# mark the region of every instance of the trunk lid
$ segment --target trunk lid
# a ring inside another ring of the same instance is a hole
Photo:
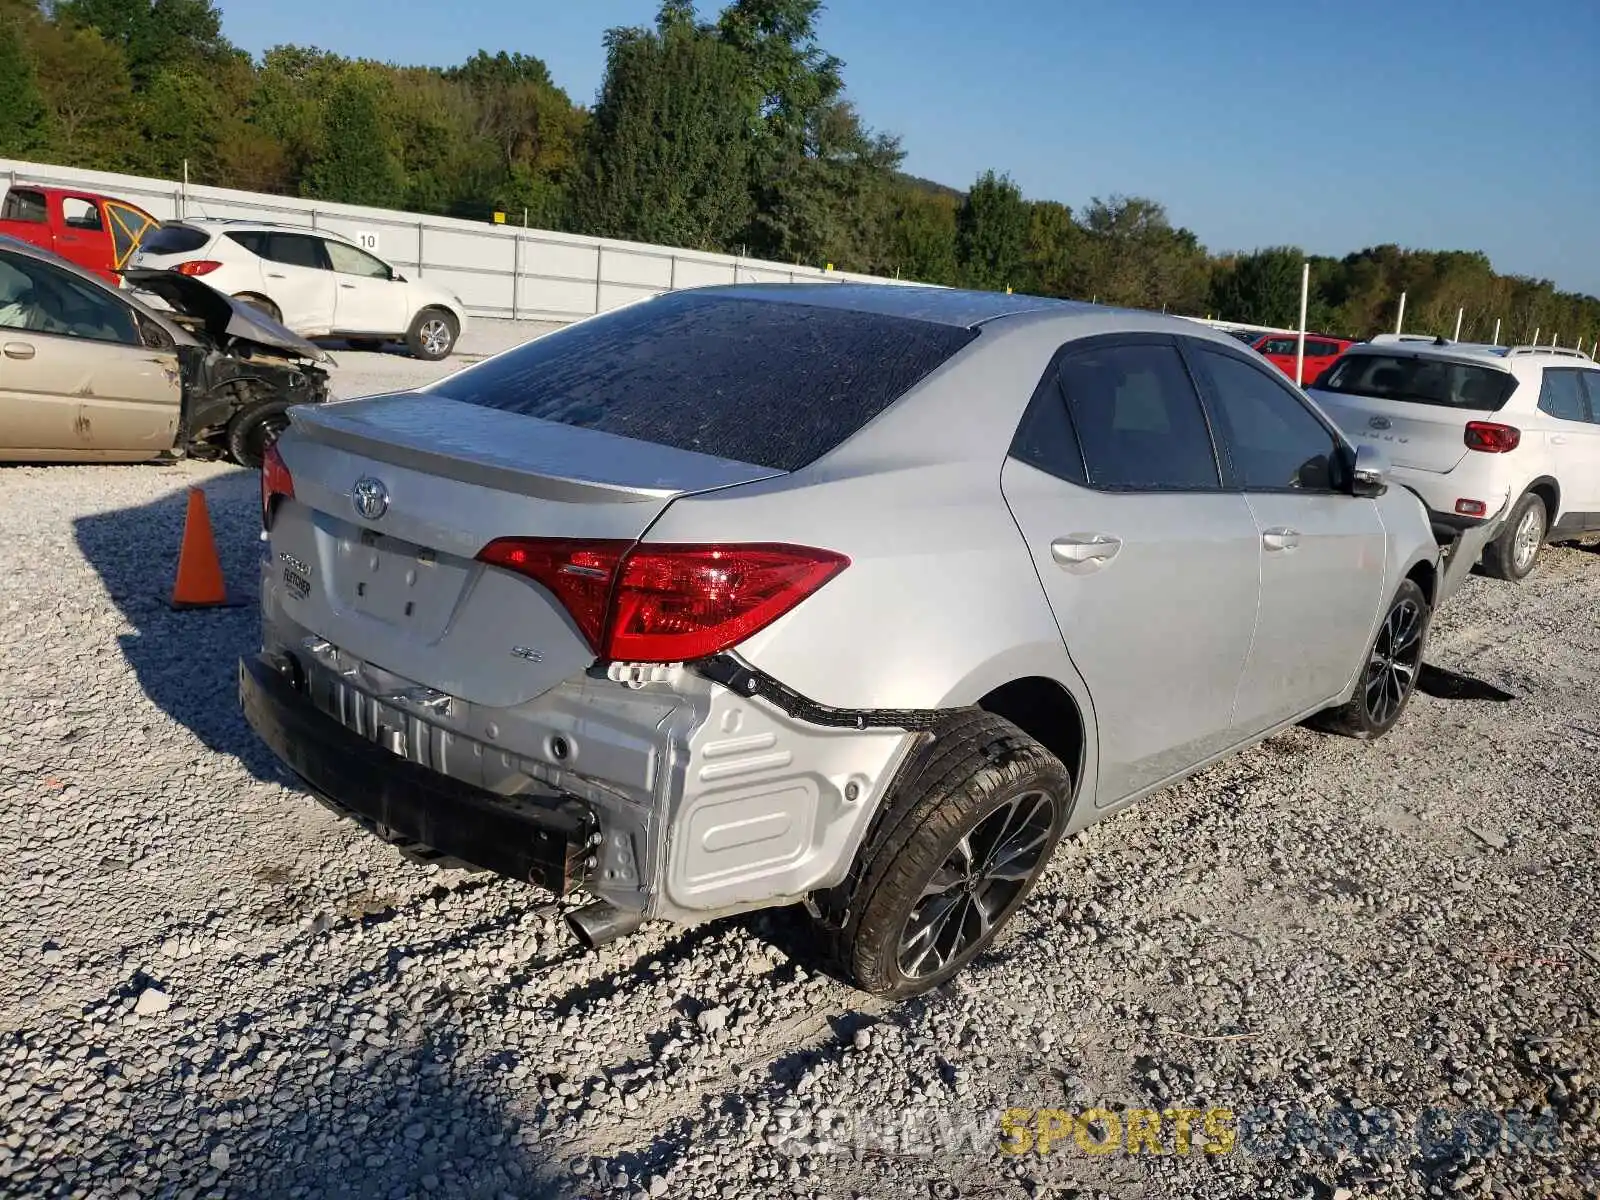
[[[1491,413],[1416,402],[1310,389],[1308,394],[1356,445],[1366,442],[1382,446],[1395,466],[1439,473],[1451,471],[1469,452],[1463,439],[1468,421],[1495,419]]]
[[[281,578],[285,615],[345,651],[412,681],[473,703],[503,707],[527,702],[585,669],[596,655],[563,605],[548,590],[522,575],[474,561],[484,546],[502,536],[636,541],[678,495],[726,487],[781,473],[765,468],[429,395],[405,393],[298,409],[278,448],[293,479],[294,499],[280,506],[271,533],[272,570]]]

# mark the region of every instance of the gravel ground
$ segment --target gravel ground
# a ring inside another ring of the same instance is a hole
[[[1600,1191],[1595,801],[1600,794],[1600,553],[1556,548],[1521,588],[1474,578],[1437,623],[1429,661],[1471,678],[1436,673],[1393,735],[1371,746],[1293,730],[1068,842],[1003,944],[946,991],[896,1008],[869,1001],[816,970],[804,923],[777,912],[686,931],[650,927],[587,957],[574,949],[547,897],[510,881],[416,866],[318,807],[281,774],[236,714],[232,666],[254,643],[255,477],[216,464],[0,469],[0,844],[0,1194],[12,1196],[1102,1197],[1584,1196]],[[239,608],[175,614],[166,604],[188,484],[204,485]],[[1001,1152],[1004,1109],[1018,1107],[1013,1149],[1089,1110],[1108,1109],[1082,1139],[1119,1136],[1118,1150],[1089,1154],[1071,1134],[1017,1156]],[[368,388],[405,373],[381,355],[346,356],[340,384]]]

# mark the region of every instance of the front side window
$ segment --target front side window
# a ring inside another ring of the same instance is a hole
[[[1567,369],[1546,369],[1543,373],[1538,407],[1541,411],[1559,419],[1571,421],[1589,421],[1589,415],[1579,371]]]
[[[328,269],[328,264],[321,239],[305,235],[295,234],[271,233],[267,235],[263,257],[282,264],[314,269]]]
[[[135,345],[141,344],[133,310],[92,284],[38,260],[22,256],[0,253],[0,326],[48,334]]]
[[[1298,338],[1279,338],[1270,339],[1266,342],[1261,352],[1268,355],[1293,355],[1297,352]]]
[[[392,277],[389,267],[377,258],[357,248],[341,242],[327,241],[324,245],[333,270],[340,273],[384,280],[388,280]]]
[[[1587,394],[1588,408],[1588,418],[1591,423],[1600,424],[1600,371],[1587,370],[1579,372],[1581,382]]]
[[[103,225],[98,205],[94,202],[78,197],[63,197],[62,206],[64,223],[75,228],[96,231],[102,231]]]
[[[1215,452],[1200,403],[1179,353],[1172,345],[1126,344],[1086,350],[1064,358],[1058,374],[1083,460],[1087,481],[1093,487],[1112,490],[1215,490],[1221,487]]]
[[[1297,395],[1261,369],[1227,354],[1197,346],[1195,358],[1208,383],[1211,401],[1219,424],[1218,438],[1241,486],[1248,490],[1279,491],[1332,491],[1333,463],[1338,446],[1332,434],[1301,402]]]
[[[8,192],[0,209],[0,220],[34,223],[43,223],[47,221],[47,206],[44,194],[33,190],[13,188]]]
[[[1500,410],[1516,387],[1516,379],[1508,371],[1434,356],[1345,352],[1317,382],[1317,390],[1488,412]]]

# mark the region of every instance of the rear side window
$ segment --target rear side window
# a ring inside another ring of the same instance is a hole
[[[34,223],[44,223],[47,219],[47,208],[44,194],[33,190],[13,188],[8,192],[0,209],[0,220]]]
[[[1440,358],[1400,354],[1360,354],[1347,352],[1316,382],[1318,390],[1480,411],[1499,411],[1516,387],[1516,379],[1507,371]]]
[[[263,232],[257,231],[230,231],[224,236],[259,257],[265,256],[267,235]]]
[[[141,239],[140,247],[144,252],[162,255],[188,253],[201,249],[210,242],[210,234],[203,230],[180,224],[164,224],[150,231]]]
[[[700,294],[691,290],[663,295],[551,333],[439,381],[426,391],[446,398],[784,471],[794,471],[839,446],[977,336],[974,330],[857,311]]]
[[[1178,351],[1168,344],[1132,344],[1108,346],[1069,355],[1060,362],[1059,375],[1090,486],[1111,490],[1217,490],[1221,484],[1213,445],[1198,397]]]
[[[1589,419],[1591,423],[1600,424],[1600,371],[1591,370],[1580,371],[1580,377],[1587,394]]]
[[[329,265],[321,239],[305,235],[276,233],[268,233],[262,257],[287,265],[316,269],[327,269]]]
[[[1588,421],[1589,417],[1579,371],[1566,369],[1546,369],[1543,373],[1538,407],[1542,411],[1556,418],[1572,421]]]

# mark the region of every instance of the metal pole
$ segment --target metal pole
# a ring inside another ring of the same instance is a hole
[[[1531,344],[1535,346],[1539,345],[1538,341],[1541,331],[1541,327],[1536,327],[1534,334],[1531,340]]]
[[[1458,309],[1458,314],[1453,341],[1460,342],[1462,324],[1464,313],[1464,306]]]
[[[1553,349],[1558,346],[1558,334],[1554,333],[1553,332],[1551,345]]]
[[[1495,322],[1493,340],[1492,344],[1498,347],[1498,342],[1501,325],[1501,319],[1497,318]]]
[[[1406,293],[1403,291],[1400,298],[1395,333],[1398,335],[1403,332],[1403,325],[1406,303]]]
[[[514,235],[513,275],[511,313],[514,321],[518,319],[519,306],[521,254],[521,248],[522,240],[520,235]]]
[[[676,267],[677,263],[676,254],[670,255],[669,278],[669,290],[676,290]]]
[[[424,271],[424,223],[419,220],[418,225],[418,240],[417,255],[418,259],[417,272],[419,279],[423,277]]]
[[[595,314],[601,312],[601,291],[603,275],[603,245],[597,244],[596,249]]]
[[[1307,318],[1310,265],[1308,260],[1303,263],[1302,284],[1299,313],[1299,328],[1296,357],[1296,374],[1295,379],[1297,387],[1303,386],[1303,374]]]
[[[187,217],[187,195],[189,183],[188,161],[186,157],[183,161],[183,186],[181,194],[181,201],[179,217],[181,219]]]

